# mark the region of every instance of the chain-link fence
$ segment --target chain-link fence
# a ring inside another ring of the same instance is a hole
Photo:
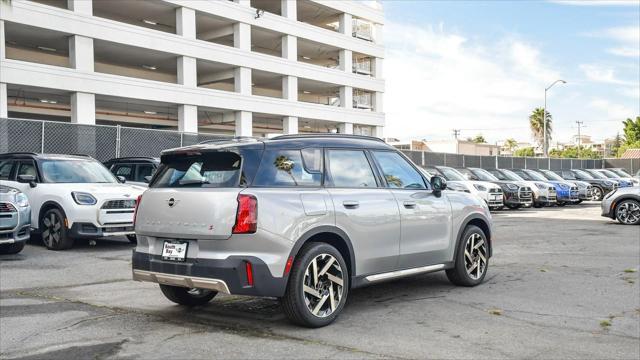
[[[159,156],[161,150],[196,144],[203,141],[219,138],[225,135],[184,133],[175,131],[100,125],[84,125],[50,121],[15,119],[0,119],[0,153],[11,152],[58,153],[67,154],[84,154],[89,155],[101,161],[105,161],[116,157],[135,156]],[[640,159],[606,159],[602,160],[584,159],[568,159],[524,157],[481,156],[415,151],[402,151],[417,164],[424,166],[433,166],[438,165],[458,167],[505,168],[524,168],[557,170],[575,168],[590,168],[619,167],[634,173],[640,169]]]

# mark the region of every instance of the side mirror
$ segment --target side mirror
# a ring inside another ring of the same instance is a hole
[[[126,178],[123,176],[117,176],[117,178],[120,183],[124,183],[126,182]]]
[[[431,179],[430,183],[433,191],[435,192],[433,193],[439,194],[439,193],[447,188],[447,184],[445,179],[442,176],[436,175],[431,178]]]
[[[36,177],[33,175],[18,175],[18,177],[17,181],[21,183],[27,183],[29,184],[31,188],[35,188],[37,185],[36,181]]]
[[[149,183],[151,182],[152,176],[145,176],[144,178],[144,182],[148,184]]]

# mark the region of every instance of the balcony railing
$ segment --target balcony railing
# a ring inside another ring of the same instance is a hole
[[[352,36],[361,39],[369,41],[373,41],[373,24],[369,22],[359,19],[352,19]]]
[[[359,109],[371,109],[373,108],[372,101],[372,94],[367,92],[356,90],[354,90],[353,97],[353,107]]]
[[[358,74],[371,75],[372,71],[371,70],[371,59],[369,58],[362,58],[358,59],[354,59],[353,64],[353,72]]]

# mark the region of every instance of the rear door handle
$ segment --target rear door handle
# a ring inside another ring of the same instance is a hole
[[[403,205],[404,205],[405,209],[406,208],[412,209],[416,207],[416,202],[414,201],[404,201]]]
[[[348,209],[354,209],[359,207],[359,203],[358,201],[346,200],[344,201],[343,202],[343,206]]]

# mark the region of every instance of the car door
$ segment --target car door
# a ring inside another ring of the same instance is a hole
[[[371,151],[373,157],[382,174],[384,181],[396,199],[400,213],[401,230],[399,264],[399,268],[404,269],[442,263],[447,260],[451,244],[452,228],[452,210],[445,193],[435,194],[415,167],[410,164],[402,155],[395,151]]]
[[[380,179],[376,174],[370,158],[364,150],[348,149],[325,149],[325,186],[331,197],[335,213],[335,225],[346,233],[352,244],[356,260],[356,275],[367,275],[392,271],[396,269],[398,259],[400,242],[400,216],[396,200],[389,190],[384,187]]]

